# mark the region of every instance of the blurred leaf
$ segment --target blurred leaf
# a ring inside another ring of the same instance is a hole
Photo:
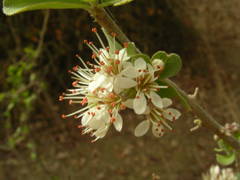
[[[35,152],[31,152],[30,155],[31,160],[33,160],[33,161],[37,159],[37,153]]]
[[[6,93],[0,93],[0,102],[3,101],[6,95]]]
[[[84,0],[3,0],[3,12],[7,15],[14,15],[14,14],[26,11],[44,9],[62,9],[77,8],[81,8],[85,9],[90,8],[90,4]]]
[[[134,0],[122,0],[114,4],[114,6],[118,6],[126,4],[132,2]]]
[[[221,164],[222,165],[226,166],[230,165],[235,161],[236,157],[235,153],[232,153],[228,155],[224,155],[216,154],[216,158],[217,162]]]
[[[172,53],[168,55],[166,52],[162,51],[158,51],[152,56],[151,60],[158,59],[162,60],[165,64],[164,69],[161,73],[160,76],[161,79],[165,79],[174,76],[181,70],[182,64],[181,57],[176,54]]]

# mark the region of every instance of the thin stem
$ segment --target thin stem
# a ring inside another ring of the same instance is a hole
[[[204,108],[200,106],[198,102],[194,99],[189,98],[187,94],[181,89],[172,81],[170,79],[166,79],[165,82],[178,91],[188,102],[194,112],[202,121],[204,126],[211,130],[214,134],[216,134],[226,142],[230,145],[237,150],[240,150],[240,142],[233,136],[228,136],[222,132],[223,126],[218,123]],[[93,9],[88,10],[88,11],[98,24],[103,27],[106,31],[110,33],[113,32],[117,33],[118,37],[117,35],[118,40],[122,43],[126,42],[130,42],[130,41],[127,37],[113,20],[107,13],[103,8],[95,7],[91,8]]]
[[[45,10],[44,13],[44,17],[43,24],[41,29],[40,36],[37,48],[36,50],[35,59],[37,59],[40,55],[41,54],[44,41],[44,39],[47,29],[48,22],[49,20],[50,12],[49,10]]]

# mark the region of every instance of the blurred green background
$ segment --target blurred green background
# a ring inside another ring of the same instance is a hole
[[[70,112],[77,108],[58,101],[58,96],[67,88],[71,86],[71,80],[67,71],[80,62],[74,57],[77,52],[86,60],[90,60],[90,50],[83,45],[83,40],[87,39],[95,41],[96,37],[91,32],[91,27],[98,27],[86,11],[80,10],[51,10],[28,12],[9,17],[0,14],[0,143],[0,180],[83,180],[87,179],[94,180],[128,180],[165,179],[182,180],[201,179],[201,174],[207,170],[211,165],[216,163],[213,149],[215,145],[212,133],[202,128],[194,132],[190,132],[195,117],[191,113],[183,112],[183,116],[173,125],[175,131],[169,132],[159,140],[150,133],[141,138],[134,137],[133,130],[140,120],[129,111],[123,115],[125,120],[122,134],[113,130],[103,139],[93,144],[88,136],[82,136],[77,126],[80,122],[73,119],[61,119],[61,114]],[[145,53],[151,54],[158,50],[177,53],[183,58],[183,69],[174,80],[189,93],[193,92],[196,86],[200,87],[199,101],[222,123],[235,121],[239,123],[239,106],[240,30],[238,25],[240,18],[240,1],[236,0],[228,1],[220,0],[204,1],[176,0],[153,0],[149,1],[137,0],[124,6],[109,8],[117,22],[130,39]],[[180,104],[176,102],[176,107],[180,109]]]

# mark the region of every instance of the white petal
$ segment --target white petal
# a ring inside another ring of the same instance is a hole
[[[148,70],[151,75],[155,74],[154,73],[154,68],[151,66],[153,65],[147,64]]]
[[[163,107],[165,108],[170,106],[171,104],[172,106],[172,100],[168,98],[162,98]]]
[[[89,84],[88,89],[91,93],[92,92],[97,88],[105,81],[106,81],[106,76],[100,73],[96,73],[94,77],[94,80],[90,83]]]
[[[87,125],[89,121],[92,117],[92,116],[87,113],[89,112],[86,112],[83,116],[81,120],[81,123],[83,126]]]
[[[143,114],[146,110],[147,106],[147,102],[144,94],[142,93],[140,93],[139,96],[134,99],[133,103],[133,107],[136,114]]]
[[[133,109],[133,99],[128,99],[124,102],[122,103],[127,107],[131,109]]]
[[[178,119],[181,115],[181,113],[177,110],[173,108],[170,108],[166,109],[163,113],[164,118],[165,118],[171,121]]]
[[[145,120],[143,121],[140,123],[139,123],[135,129],[134,134],[137,138],[138,137],[142,136],[146,134],[150,127],[150,121],[149,120]]]
[[[101,48],[100,50],[102,53],[101,55],[100,53],[99,60],[99,61],[103,61],[104,63],[108,63],[108,60],[106,59],[110,58],[110,56],[107,50]]]
[[[152,91],[150,93],[151,100],[154,105],[159,108],[163,108],[163,103],[162,99],[156,92]]]
[[[118,88],[126,89],[131,88],[137,85],[137,82],[131,79],[123,77],[117,77],[115,81],[115,84],[113,85],[120,87]]]
[[[152,131],[153,135],[157,137],[161,137],[164,133],[164,127],[160,124],[154,123],[152,127]]]
[[[106,126],[102,128],[97,130],[92,134],[98,138],[96,139],[103,138],[105,136],[109,128],[109,126]]]
[[[113,123],[116,130],[120,132],[122,129],[123,124],[123,120],[120,114],[117,114],[116,121]]]
[[[125,61],[129,59],[129,56],[127,54],[126,48],[124,48],[120,50],[119,53],[120,61]]]
[[[146,69],[146,63],[143,58],[139,58],[135,60],[134,64],[135,68],[139,69],[143,70],[141,69]]]
[[[121,73],[123,75],[128,77],[135,78],[138,76],[138,71],[136,70],[137,69],[132,66],[129,66],[125,68]]]

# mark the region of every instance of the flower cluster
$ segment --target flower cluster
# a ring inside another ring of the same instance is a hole
[[[126,42],[120,50],[116,48],[115,34],[112,33],[113,45],[109,47],[106,47],[100,37],[95,28],[92,29],[98,38],[103,48],[98,49],[92,42],[84,41],[92,51],[92,63],[88,61],[86,62],[79,56],[76,57],[81,61],[82,67],[78,66],[73,67],[73,70],[69,71],[75,81],[72,84],[74,89],[69,89],[59,97],[60,101],[65,100],[69,100],[69,104],[77,103],[81,105],[80,109],[68,115],[62,115],[63,118],[74,116],[75,119],[81,118],[81,125],[78,127],[83,128],[83,134],[88,133],[95,138],[93,141],[104,137],[112,124],[118,132],[122,130],[123,120],[119,112],[127,108],[132,108],[137,115],[146,115],[147,119],[139,124],[135,130],[135,135],[140,136],[144,135],[152,124],[152,131],[155,136],[159,137],[163,135],[165,127],[171,129],[167,122],[177,120],[181,114],[178,110],[169,107],[172,103],[171,99],[160,97],[158,93],[160,89],[169,87],[160,85],[156,82],[164,68],[164,62],[160,59],[154,59],[151,63],[147,63],[141,56],[133,60],[127,53],[128,45]]]
[[[221,169],[218,165],[213,165],[212,167],[211,165],[209,172],[205,174],[202,175],[202,179],[205,180],[236,180],[238,179],[236,175],[234,174],[233,169],[229,168],[225,168]]]

